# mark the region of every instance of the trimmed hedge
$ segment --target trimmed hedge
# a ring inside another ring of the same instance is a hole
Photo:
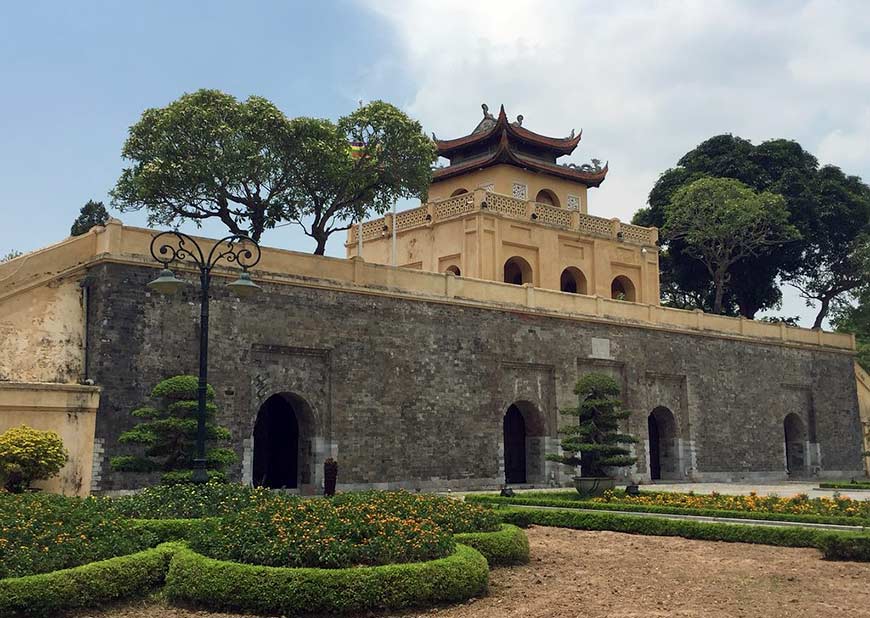
[[[870,482],[866,481],[854,481],[850,482],[822,482],[818,484],[821,489],[832,489],[855,490],[870,490]]]
[[[135,528],[149,532],[157,538],[159,543],[188,540],[194,533],[198,533],[213,525],[218,518],[203,518],[201,519],[131,519]]]
[[[476,549],[458,544],[455,552],[449,556],[427,562],[341,569],[290,568],[248,565],[211,559],[185,548],[176,553],[170,564],[165,590],[169,600],[204,608],[261,614],[346,613],[378,609],[396,609],[462,601],[484,592],[488,584],[488,568],[486,560]]]
[[[495,495],[467,495],[465,501],[479,504],[540,506],[571,509],[581,509],[603,511],[617,511],[645,513],[675,514],[738,519],[777,521],[841,525],[861,527],[870,527],[870,520],[857,517],[837,516],[749,511],[741,511],[714,509],[693,509],[673,506],[655,505],[642,505],[617,502],[608,503],[585,500],[575,500],[517,496],[511,497],[503,497]]]
[[[470,546],[479,551],[487,560],[490,567],[524,564],[529,562],[529,544],[528,539],[524,531],[518,527],[511,524],[502,524],[500,530],[495,532],[469,533],[462,533],[454,535],[455,542]]]
[[[808,547],[820,549],[826,559],[837,560],[870,561],[870,535],[858,533],[832,531],[798,527],[782,527],[721,523],[713,523],[601,513],[589,513],[566,510],[503,509],[499,511],[503,520],[525,528],[532,524],[586,530],[605,530],[639,535],[676,536],[688,539],[759,544],[788,547]]]
[[[125,556],[117,557],[72,568],[46,573],[14,578],[0,579],[0,616],[50,617],[64,611],[97,607],[101,604],[143,596],[160,586],[163,582],[173,555],[181,546],[167,543],[151,549]]]

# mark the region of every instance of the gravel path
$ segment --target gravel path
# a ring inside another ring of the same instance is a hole
[[[457,606],[392,615],[405,617],[432,616],[440,618],[583,617],[606,618],[677,617],[718,618],[753,617],[777,618],[806,617],[870,617],[870,564],[822,561],[817,550],[686,540],[680,538],[635,536],[609,532],[590,532],[532,526],[528,531],[532,550],[532,563],[522,567],[495,570],[491,575],[489,596]],[[96,618],[236,618],[230,615],[188,611],[152,604],[140,604],[81,615]]]

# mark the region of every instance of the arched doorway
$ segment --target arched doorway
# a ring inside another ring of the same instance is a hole
[[[545,459],[544,444],[546,432],[544,418],[535,405],[527,401],[517,401],[509,406],[503,418],[503,451],[504,479],[506,484],[539,483],[545,481]]]
[[[504,455],[505,483],[510,484],[527,483],[526,464],[526,432],[525,421],[522,414],[516,405],[511,405],[505,415],[503,423],[504,443]]]
[[[648,417],[648,456],[650,476],[651,480],[672,479],[677,479],[681,478],[678,454],[676,423],[672,412],[667,407],[656,407]]]
[[[611,286],[611,298],[618,300],[622,300],[630,302],[636,302],[636,296],[635,287],[633,283],[628,277],[620,275],[613,280]]]
[[[539,191],[535,199],[536,202],[555,206],[561,206],[558,198],[554,192],[548,189],[543,189]]]
[[[806,473],[805,447],[807,440],[807,434],[806,427],[802,419],[796,413],[790,413],[785,418],[783,424],[784,432],[786,467],[787,473],[791,476],[798,476]]]
[[[301,398],[292,394],[276,394],[269,397],[260,407],[254,427],[254,444],[252,474],[252,485],[260,487],[293,489],[311,482],[310,447],[309,441],[311,417],[310,406]]]
[[[560,290],[563,292],[585,294],[587,293],[587,286],[586,279],[582,272],[577,267],[568,267],[562,271],[560,279]]]
[[[517,285],[522,285],[526,283],[532,283],[532,271],[531,267],[527,261],[521,257],[515,256],[506,261],[504,267],[504,282]]]

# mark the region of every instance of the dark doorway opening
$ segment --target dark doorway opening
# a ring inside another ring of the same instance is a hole
[[[521,484],[527,482],[526,469],[526,433],[525,420],[517,405],[511,405],[508,409],[503,421],[504,441],[504,455],[505,483],[510,484]]]
[[[650,475],[651,480],[661,480],[661,467],[660,438],[658,424],[654,416],[652,414],[648,416],[649,454]]]
[[[526,283],[532,283],[532,272],[531,267],[527,261],[520,257],[515,256],[506,261],[504,267],[504,282],[516,285],[522,285]]]
[[[283,395],[273,395],[263,403],[258,413],[254,431],[253,484],[258,487],[279,488],[297,488],[299,481],[299,420],[293,405]]]
[[[801,476],[806,472],[805,449],[805,445],[807,438],[807,434],[804,422],[796,413],[789,413],[784,420],[784,435],[787,473],[791,476]]]

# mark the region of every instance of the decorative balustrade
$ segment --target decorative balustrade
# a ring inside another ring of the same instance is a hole
[[[582,234],[603,237],[637,245],[654,246],[658,238],[656,230],[620,222],[616,219],[607,219],[548,204],[524,200],[491,191],[479,190],[424,204],[416,208],[400,212],[394,216],[397,232],[429,225],[434,221],[444,221],[483,210],[513,219],[530,221],[563,229],[576,231]],[[392,215],[363,223],[363,241],[379,238],[392,232]],[[353,227],[347,241],[349,245],[357,242],[357,226]]]

